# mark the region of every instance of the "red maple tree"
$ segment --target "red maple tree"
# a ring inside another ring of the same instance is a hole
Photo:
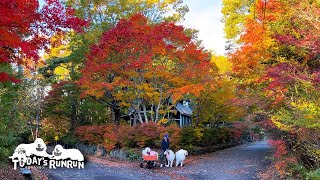
[[[74,10],[63,6],[58,0],[46,0],[44,5],[40,9],[38,0],[1,0],[0,5],[0,63],[8,64],[9,63],[19,64],[26,63],[25,59],[30,59],[36,62],[39,60],[38,50],[47,48],[49,38],[54,32],[61,31],[71,28],[77,31],[80,31],[82,26],[86,25],[86,21],[79,19],[74,16]],[[10,81],[16,82],[19,80],[9,75],[7,72],[0,72],[0,82],[6,82]]]

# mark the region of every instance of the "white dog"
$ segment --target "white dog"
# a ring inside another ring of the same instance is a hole
[[[187,155],[188,157],[188,152],[186,150],[182,149],[181,149],[175,153],[176,159],[176,166],[178,166],[180,164],[182,168],[183,164],[183,163],[186,158]]]
[[[166,156],[168,163],[169,164],[165,166],[167,167],[172,167],[174,159],[175,159],[175,155],[173,151],[171,150],[166,150],[164,153],[165,157]]]
[[[41,138],[37,138],[34,143],[36,151],[33,154],[37,156],[47,157],[51,156],[46,152],[47,148],[47,147],[43,140]]]
[[[17,153],[13,154],[16,156],[14,157],[12,156],[8,158],[16,158],[17,157],[19,161],[19,162],[23,162],[26,163],[27,159],[26,153],[25,149],[21,148],[19,148]]]
[[[52,154],[52,158],[57,160],[70,158],[71,160],[84,161],[84,157],[82,153],[77,149],[64,149],[60,144],[56,145]]]
[[[143,150],[142,151],[142,155],[144,156],[148,156],[151,151],[152,150],[148,147],[147,147]]]
[[[12,156],[8,157],[14,159],[14,158],[18,158],[20,162],[20,160],[25,161],[27,156],[35,155],[37,156],[48,157],[50,156],[46,151],[47,148],[45,143],[44,142],[41,138],[37,138],[34,142],[35,143],[26,144],[22,144],[18,145],[14,152]]]

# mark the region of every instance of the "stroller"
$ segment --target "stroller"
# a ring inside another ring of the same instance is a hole
[[[152,150],[149,147],[145,148],[142,152],[142,163],[141,161],[140,166],[141,168],[145,167],[149,169],[155,168],[156,167],[156,163],[159,159],[158,153],[154,151],[150,151]],[[144,167],[144,163],[146,164]]]

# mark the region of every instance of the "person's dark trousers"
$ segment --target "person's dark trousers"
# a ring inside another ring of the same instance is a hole
[[[160,163],[164,166],[165,166],[167,161],[165,155],[164,154],[165,150],[161,150],[160,159]]]

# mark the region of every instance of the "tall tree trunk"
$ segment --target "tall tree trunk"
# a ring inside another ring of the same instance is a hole
[[[113,107],[112,110],[112,114],[111,112],[112,116],[112,120],[115,125],[120,125],[120,109],[116,107]]]
[[[39,129],[40,119],[40,109],[37,109],[36,116],[36,131],[35,135],[36,137],[34,138],[38,138]]]
[[[138,118],[141,124],[143,123],[143,121],[140,111],[140,103],[138,103],[137,114],[138,112]]]
[[[155,122],[154,115],[154,106],[152,103],[151,108],[151,112],[153,112],[153,113],[150,113],[151,121],[154,122]]]
[[[159,106],[158,106],[155,111],[155,121],[156,123],[159,119]]]
[[[74,131],[77,125],[78,120],[77,115],[77,100],[74,98],[72,98],[71,101],[71,131]]]
[[[143,105],[142,108],[143,106],[143,111],[145,119],[145,122],[148,123],[148,121],[147,112],[145,111],[147,111],[146,106],[144,103]]]

